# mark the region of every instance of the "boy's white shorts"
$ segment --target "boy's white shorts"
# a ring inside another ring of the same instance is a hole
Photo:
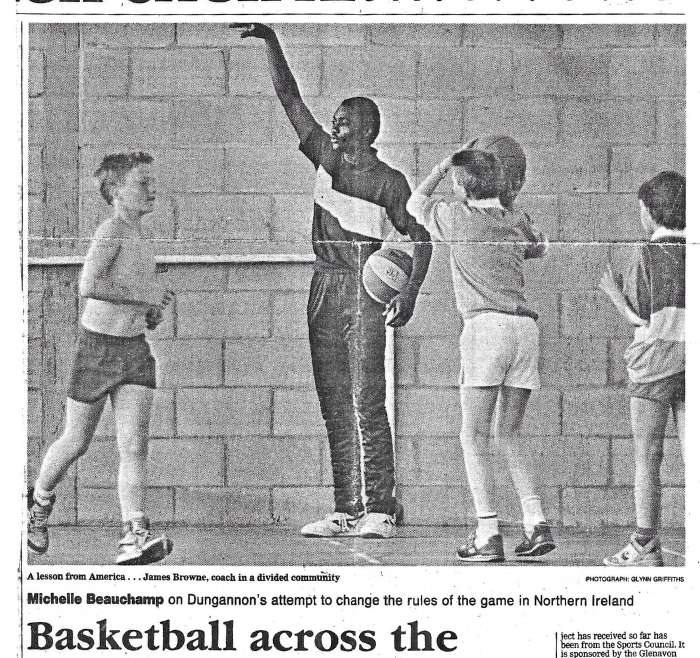
[[[539,355],[539,332],[536,322],[530,317],[494,312],[485,312],[464,320],[464,326],[460,340],[461,365],[460,385],[475,387],[504,385],[517,388],[531,389],[540,389],[540,383],[538,363]]]

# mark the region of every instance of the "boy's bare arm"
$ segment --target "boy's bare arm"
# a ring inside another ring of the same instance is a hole
[[[610,299],[618,311],[628,322],[634,326],[643,326],[647,324],[630,306],[620,288],[610,264],[608,264],[602,276],[599,287]]]
[[[233,28],[242,29],[241,38],[253,37],[262,39],[265,43],[269,68],[274,89],[287,115],[299,138],[303,141],[310,133],[317,123],[302,98],[298,85],[288,64],[277,36],[272,28],[266,25],[258,23],[249,24],[235,23],[229,26]]]

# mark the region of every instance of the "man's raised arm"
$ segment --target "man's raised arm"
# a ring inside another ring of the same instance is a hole
[[[301,96],[298,85],[288,64],[277,36],[273,29],[266,25],[258,23],[249,24],[239,23],[233,23],[229,27],[242,29],[241,38],[253,37],[262,39],[265,43],[268,61],[272,82],[276,93],[290,121],[301,141],[309,135],[316,124],[315,120]]]

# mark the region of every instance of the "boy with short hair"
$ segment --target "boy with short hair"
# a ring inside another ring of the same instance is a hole
[[[84,263],[80,280],[80,295],[87,300],[81,319],[80,335],[69,383],[63,435],[51,445],[43,460],[39,474],[28,495],[29,515],[27,533],[28,549],[35,554],[44,554],[49,548],[48,522],[55,500],[54,491],[72,464],[88,450],[108,396],[113,407],[120,460],[118,488],[123,524],[123,534],[118,547],[117,564],[145,564],[163,559],[172,549],[172,542],[164,536],[156,537],[151,534],[145,508],[149,420],[155,380],[155,362],[144,334],[145,329],[153,329],[162,321],[164,309],[174,296],[156,283],[154,255],[142,232],[141,218],[155,208],[155,188],[151,167],[152,157],[145,152],[107,155],[95,173],[96,182],[104,199],[113,209],[113,215],[97,228]]]
[[[495,438],[507,457],[509,470],[522,505],[525,537],[515,550],[516,555],[528,557],[543,555],[555,548],[531,470],[526,462],[527,447],[521,444],[519,432],[531,391],[540,387],[538,370],[539,340],[536,313],[525,305],[523,270],[523,259],[545,255],[547,239],[524,212],[512,210],[512,204],[524,182],[525,156],[518,143],[506,136],[484,137],[442,161],[412,195],[406,207],[429,231],[433,240],[447,242],[450,246],[452,275],[458,309],[462,315],[464,327],[460,341],[461,363],[460,386],[462,413],[461,440],[469,482],[478,518],[477,528],[458,552],[460,560],[478,562],[499,562],[505,559],[502,537],[499,530],[492,458],[489,448],[491,422],[496,408]],[[450,170],[456,202],[430,196]]]
[[[663,171],[642,185],[638,193],[641,223],[649,241],[638,248],[626,274],[618,282],[609,264],[599,286],[609,297],[620,313],[635,327],[634,340],[624,353],[629,380],[631,422],[634,440],[635,466],[635,502],[637,526],[628,543],[621,551],[604,559],[604,564],[611,566],[663,566],[662,550],[658,535],[661,511],[661,492],[660,469],[663,456],[663,443],[669,411],[673,414],[681,446],[684,452],[685,371],[685,178],[675,171]]]

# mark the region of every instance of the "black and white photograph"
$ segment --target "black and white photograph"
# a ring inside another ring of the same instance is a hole
[[[226,22],[31,22],[25,25],[27,134],[26,194],[28,411],[26,544],[29,565],[176,565],[457,566],[683,566],[685,559],[685,24],[659,23],[571,24]]]

